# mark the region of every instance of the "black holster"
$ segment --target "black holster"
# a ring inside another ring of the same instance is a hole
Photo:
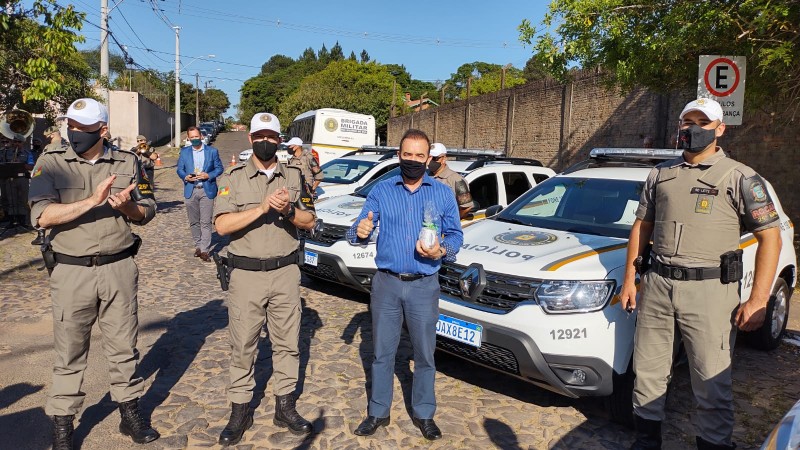
[[[220,282],[220,284],[222,291],[227,291],[229,287],[230,275],[233,268],[229,263],[228,258],[220,256],[218,253],[214,253],[212,257],[217,269],[217,277]]]
[[[726,284],[740,281],[743,276],[743,249],[738,249],[736,250],[727,252],[721,255],[720,259],[721,261],[720,268],[721,266],[721,283]]]
[[[48,275],[51,275],[53,270],[57,263],[56,260],[55,253],[53,250],[48,238],[40,247],[42,254],[45,267],[48,271]]]
[[[651,252],[652,244],[648,244],[644,249],[643,255],[637,257],[634,261],[634,266],[636,271],[640,276],[645,274],[649,270],[651,266]]]

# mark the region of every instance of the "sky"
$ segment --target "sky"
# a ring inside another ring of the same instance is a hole
[[[266,0],[191,0],[108,0],[110,11],[109,30],[138,65],[166,72],[175,69],[175,32],[169,24],[180,26],[181,80],[193,84],[198,73],[201,87],[208,84],[227,93],[232,106],[226,115],[233,115],[240,96],[239,90],[245,80],[259,73],[261,65],[274,55],[281,54],[296,58],[308,47],[318,50],[324,43],[329,50],[338,41],[347,57],[353,50],[358,57],[365,48],[371,59],[383,63],[403,64],[413,78],[433,82],[447,80],[461,64],[478,61],[504,65],[509,63],[521,69],[532,54],[531,48],[520,43],[517,28],[526,17],[536,26],[547,11],[547,2],[536,0],[507,0],[499,4],[485,1],[463,0],[459,2],[408,0],[404,2],[356,1],[337,2],[310,0],[280,3]],[[87,21],[80,33],[86,37],[86,42],[77,46],[80,50],[99,46],[100,30],[92,24],[100,25],[100,0],[57,0],[60,5],[73,4],[77,10],[85,12]],[[112,39],[109,46],[112,52],[121,53]],[[159,5],[160,13],[154,10],[153,4]]]

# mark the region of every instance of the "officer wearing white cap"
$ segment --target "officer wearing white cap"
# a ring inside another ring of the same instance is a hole
[[[638,309],[633,366],[635,374],[633,405],[637,437],[631,449],[660,449],[667,385],[671,375],[673,344],[677,326],[686,349],[697,410],[695,417],[697,449],[733,449],[731,439],[734,422],[731,370],[731,358],[737,328],[744,331],[755,331],[763,324],[775,274],[781,243],[777,214],[764,180],[752,169],[727,157],[716,141],[726,131],[722,109],[715,100],[701,98],[687,104],[680,115],[679,144],[684,151],[682,157],[657,165],[647,177],[629,239],[625,279],[620,294],[622,307],[630,311]],[[740,306],[738,283],[741,276],[740,226],[754,235],[758,242],[753,288],[748,300]],[[652,259],[650,267],[641,277],[642,295],[637,304],[636,271],[643,271],[640,257]],[[652,238],[652,251],[646,250]]]
[[[473,206],[473,201],[468,185],[463,177],[459,174],[447,167],[447,149],[442,143],[432,143],[430,152],[431,160],[428,165],[428,171],[432,177],[448,186],[454,192],[459,209],[460,218],[464,218],[469,213]]]
[[[309,192],[314,193],[321,182],[324,176],[318,163],[310,151],[302,149],[303,141],[298,137],[292,137],[286,144],[290,158],[287,163],[288,165],[300,168],[304,178],[305,183],[309,185]]]
[[[90,98],[73,101],[67,112],[69,146],[49,150],[41,156],[34,167],[30,185],[29,199],[32,225],[50,230],[43,252],[46,267],[51,271],[50,281],[52,298],[55,360],[52,385],[45,410],[54,420],[54,448],[72,448],[73,420],[81,408],[85,395],[81,390],[88,354],[92,325],[97,321],[102,332],[109,371],[111,398],[118,403],[121,416],[119,431],[141,444],[156,440],[159,435],[140,414],[138,400],[143,393],[143,379],[136,375],[139,353],[136,348],[138,332],[137,300],[138,271],[134,258],[142,241],[131,231],[130,224],[143,225],[154,218],[156,206],[149,183],[142,175],[137,156],[131,152],[112,148],[101,137],[108,129],[108,114],[105,106]]]
[[[297,229],[313,229],[316,219],[312,198],[303,181],[301,171],[296,167],[277,164],[276,152],[281,141],[279,119],[272,114],[259,112],[252,118],[249,137],[254,154],[246,161],[230,168],[218,179],[218,194],[215,200],[214,215],[217,232],[221,235],[231,235],[227,258],[215,257],[215,262],[225,264],[229,275],[228,313],[231,346],[230,377],[228,397],[232,404],[232,412],[228,423],[218,439],[221,445],[235,445],[253,422],[249,406],[255,385],[254,368],[258,337],[266,318],[272,349],[274,391],[276,400],[274,422],[277,426],[286,427],[294,434],[308,434],[312,425],[297,413],[295,391],[299,373],[299,334],[302,309],[300,295],[300,273],[298,265],[303,255],[298,239]]]

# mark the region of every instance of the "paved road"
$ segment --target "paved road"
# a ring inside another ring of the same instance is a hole
[[[299,412],[314,423],[314,433],[303,440],[273,427],[271,417],[274,410],[268,339],[262,340],[257,365],[258,391],[254,425],[237,448],[353,449],[357,448],[512,449],[622,449],[631,444],[631,432],[610,422],[603,414],[603,402],[595,399],[571,400],[444,355],[437,355],[437,418],[445,437],[431,444],[423,440],[411,423],[408,410],[412,365],[409,341],[404,340],[397,361],[393,423],[371,439],[351,435],[366,409],[365,372],[371,353],[371,321],[367,309],[368,297],[342,288],[304,279],[302,291],[304,306],[301,336],[301,374]],[[155,173],[159,211],[154,221],[138,231],[145,241],[137,261],[141,271],[139,300],[141,371],[147,382],[142,405],[163,437],[145,448],[215,448],[217,436],[226,423],[228,408],[225,396],[228,360],[227,317],[224,297],[216,281],[213,266],[194,257],[178,179],[174,172],[175,155],[163,157],[165,166]],[[52,354],[51,311],[46,275],[37,249],[28,244],[33,234],[20,234],[0,240],[0,449],[49,449],[49,422],[42,409],[50,382]],[[799,348],[785,344],[768,355],[740,345],[735,355],[736,440],[741,448],[756,448],[772,425],[800,395]],[[138,447],[117,433],[118,414],[108,396],[108,381],[99,330],[95,327],[84,388],[87,398],[75,433],[83,449],[122,449]],[[692,403],[686,365],[678,367],[668,403],[668,423],[665,427],[666,449],[687,449],[693,442],[690,414]],[[233,154],[249,147],[244,133],[223,133],[216,143],[227,166]],[[790,328],[800,330],[796,304]]]

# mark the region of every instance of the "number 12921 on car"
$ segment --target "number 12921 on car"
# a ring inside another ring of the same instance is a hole
[[[476,347],[480,347],[482,338],[482,325],[471,323],[448,316],[440,314],[436,327],[436,333],[441,336],[448,338]]]

